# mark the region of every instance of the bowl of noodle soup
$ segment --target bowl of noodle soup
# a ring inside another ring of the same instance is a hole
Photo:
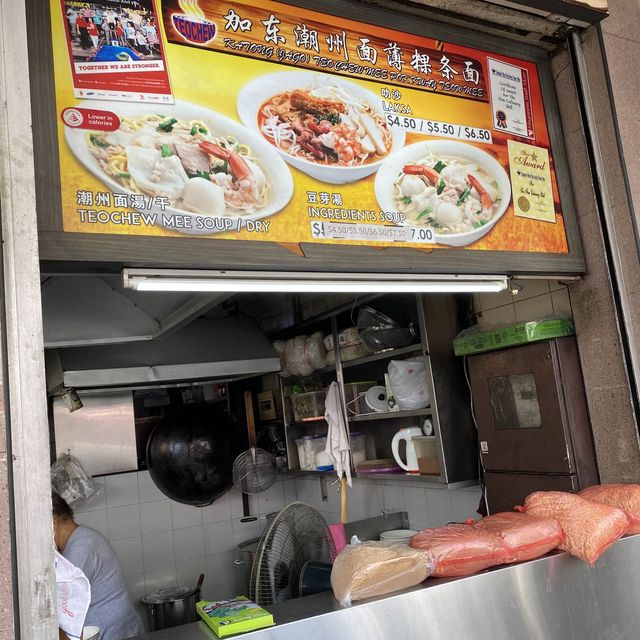
[[[96,131],[66,127],[64,132],[68,146],[79,162],[113,192],[127,195],[125,210],[137,210],[156,216],[156,224],[188,234],[208,234],[225,231],[238,231],[250,220],[257,220],[273,215],[287,205],[293,193],[293,180],[289,170],[272,146],[237,122],[221,114],[191,103],[176,101],[175,105],[154,105],[123,103],[104,103],[102,107],[118,115],[121,124],[116,131]]]
[[[466,246],[476,241],[488,233],[502,217],[510,204],[511,194],[510,179],[502,165],[485,151],[466,143],[448,140],[429,140],[408,145],[388,158],[377,173],[374,186],[377,201],[382,211],[400,213],[404,218],[403,225],[415,227],[432,227],[436,243],[454,246]]]
[[[357,84],[333,75],[308,71],[291,71],[265,75],[252,80],[241,89],[237,101],[237,111],[243,123],[275,148],[286,162],[312,177],[329,184],[343,184],[357,181],[375,172],[389,155],[403,146],[406,133],[389,127],[383,112],[381,97]]]

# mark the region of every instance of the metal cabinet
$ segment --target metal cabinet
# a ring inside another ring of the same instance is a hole
[[[472,424],[470,403],[462,361],[453,355],[452,340],[461,328],[461,297],[448,294],[384,295],[353,302],[324,315],[290,328],[286,337],[319,331],[326,335],[331,334],[336,345],[335,363],[304,378],[280,377],[289,471],[310,474],[319,472],[307,469],[301,471],[296,441],[304,436],[327,434],[327,423],[321,418],[295,422],[288,390],[294,385],[316,385],[325,388],[334,380],[338,383],[344,416],[351,434],[365,434],[367,460],[392,458],[391,441],[398,429],[420,425],[422,420],[429,419],[433,427],[438,463],[437,472],[426,475],[404,474],[366,474],[367,478],[379,480],[419,479],[428,482],[453,483],[477,479],[476,435]],[[354,411],[348,391],[350,383],[384,384],[384,376],[390,360],[422,359],[426,366],[430,405],[423,409],[382,413]],[[340,332],[355,325],[358,308],[364,304],[375,308],[404,324],[413,322],[416,334],[414,342],[401,348],[383,351],[355,359],[347,359],[338,337]]]

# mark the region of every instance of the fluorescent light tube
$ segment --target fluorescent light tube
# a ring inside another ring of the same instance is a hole
[[[497,292],[507,289],[509,277],[496,275],[489,276],[402,274],[371,274],[329,273],[214,271],[131,269],[123,269],[124,287],[143,291],[168,292],[246,292],[353,293],[416,293],[439,292]]]

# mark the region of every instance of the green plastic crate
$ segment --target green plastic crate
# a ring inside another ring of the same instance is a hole
[[[473,334],[456,337],[453,341],[454,353],[458,356],[470,355],[533,342],[560,337],[575,335],[575,330],[573,322],[570,318],[549,318],[538,321],[517,323],[497,329],[483,331]]]

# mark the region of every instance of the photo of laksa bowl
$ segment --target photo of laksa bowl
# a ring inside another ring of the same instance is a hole
[[[285,161],[312,177],[326,183],[341,184],[354,182],[374,173],[391,153],[401,148],[405,140],[405,132],[390,129],[383,112],[381,98],[359,85],[328,74],[303,71],[293,71],[270,74],[255,79],[243,87],[237,99],[237,111],[243,123],[275,147]]]

